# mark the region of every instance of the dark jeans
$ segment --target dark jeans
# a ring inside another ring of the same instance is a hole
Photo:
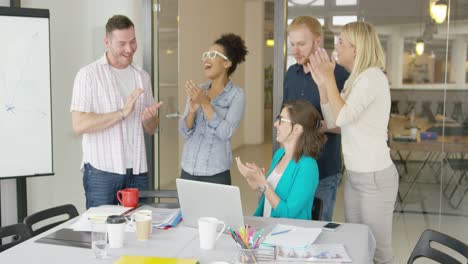
[[[230,170],[225,171],[211,176],[198,176],[192,175],[182,170],[181,173],[181,177],[182,179],[198,181],[205,182],[221,184],[227,185],[231,185],[231,179]]]
[[[315,197],[322,199],[323,203],[323,209],[321,219],[318,220],[325,221],[332,221],[333,213],[335,205],[336,199],[336,192],[341,180],[341,173],[337,173],[326,177],[320,180],[315,193]]]
[[[148,190],[148,173],[142,173],[134,176],[132,169],[128,169],[125,175],[102,171],[95,168],[88,163],[84,165],[83,183],[86,199],[86,208],[94,207],[106,204],[119,204],[116,195],[117,191],[127,188],[137,188],[140,190]]]

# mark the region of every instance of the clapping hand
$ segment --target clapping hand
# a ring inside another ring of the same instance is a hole
[[[247,181],[249,185],[252,189],[256,190],[260,184],[264,184],[265,180],[265,169],[263,168],[258,167],[255,163],[248,163],[243,164],[239,157],[234,158],[236,159],[237,166],[240,172],[244,177]]]
[[[127,117],[134,111],[136,102],[138,98],[143,92],[144,90],[140,88],[135,88],[132,92],[127,98],[126,101],[122,110],[123,116],[125,118]]]
[[[318,48],[315,53],[311,54],[309,58],[309,62],[307,63],[307,67],[308,67],[314,80],[319,87],[319,89],[324,87],[324,86],[327,81],[334,80],[334,71],[336,64],[335,58],[332,55],[331,60],[327,53],[325,49],[321,48]]]
[[[189,111],[190,113],[194,113],[199,109],[200,105],[200,104],[195,103],[192,99],[192,94],[193,89],[197,89],[193,81],[187,81],[185,84],[185,92],[187,96],[189,99]]]
[[[197,110],[200,104],[204,104],[210,101],[208,97],[205,89],[200,88],[191,80],[186,82],[185,87],[185,91],[191,102],[191,108],[193,103],[193,109]]]
[[[162,101],[153,104],[145,108],[141,115],[142,121],[144,123],[146,123],[152,119],[158,117],[157,114],[158,109],[160,108],[163,103]]]

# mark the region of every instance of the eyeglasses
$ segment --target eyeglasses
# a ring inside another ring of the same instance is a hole
[[[276,118],[276,121],[277,119],[279,125],[281,125],[282,122],[286,122],[290,123],[294,125],[296,123],[292,121],[292,120],[284,118],[280,115],[279,114]]]
[[[202,60],[206,60],[209,59],[213,60],[217,57],[215,56],[220,56],[222,58],[227,61],[229,60],[228,57],[221,53],[217,51],[207,51],[202,53]]]

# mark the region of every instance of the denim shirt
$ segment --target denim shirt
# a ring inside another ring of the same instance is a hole
[[[210,101],[215,111],[210,121],[208,120],[201,107],[197,110],[193,125],[191,129],[187,128],[185,121],[189,111],[189,100],[187,99],[185,111],[179,123],[179,131],[185,139],[181,163],[182,169],[191,175],[200,176],[211,176],[229,170],[231,166],[232,158],[232,153],[230,140],[241,120],[245,109],[245,95],[242,89],[236,86],[230,80],[221,93],[215,98]],[[203,88],[208,90],[212,82],[208,82]]]

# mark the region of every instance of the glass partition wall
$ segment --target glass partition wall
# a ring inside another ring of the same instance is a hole
[[[276,1],[277,7],[284,4],[287,11],[287,24],[298,15],[309,15],[317,17],[324,27],[324,47],[331,53],[334,48],[334,36],[340,33],[341,25],[356,20],[369,22],[376,26],[386,55],[386,73],[391,85],[392,107],[389,128],[389,142],[392,157],[399,171],[400,176],[398,197],[395,206],[394,217],[393,244],[398,263],[405,263],[408,257],[424,229],[431,228],[450,235],[467,243],[468,231],[468,132],[468,71],[467,52],[468,30],[468,2],[461,0],[449,1],[449,11],[444,23],[437,24],[431,16],[431,6],[436,2],[431,0],[404,1],[362,0],[347,1],[337,0],[322,1],[318,0],[291,0],[287,1]],[[343,222],[342,187],[338,193],[334,220]],[[286,47],[285,63],[288,67],[295,62],[288,43]],[[412,135],[409,130],[413,127],[417,128],[417,133]],[[423,40],[424,49],[415,47]]]
[[[164,102],[164,106],[159,110],[160,120],[158,139],[155,145],[156,160],[158,176],[155,185],[156,189],[175,189],[175,179],[179,177],[180,173],[179,168],[179,162],[180,158],[179,153],[178,123],[180,114],[179,101],[178,76],[178,59],[179,55],[178,40],[178,0],[153,0],[154,25],[153,29],[154,33],[155,73],[155,82],[154,86],[158,88],[157,92],[159,100]]]

